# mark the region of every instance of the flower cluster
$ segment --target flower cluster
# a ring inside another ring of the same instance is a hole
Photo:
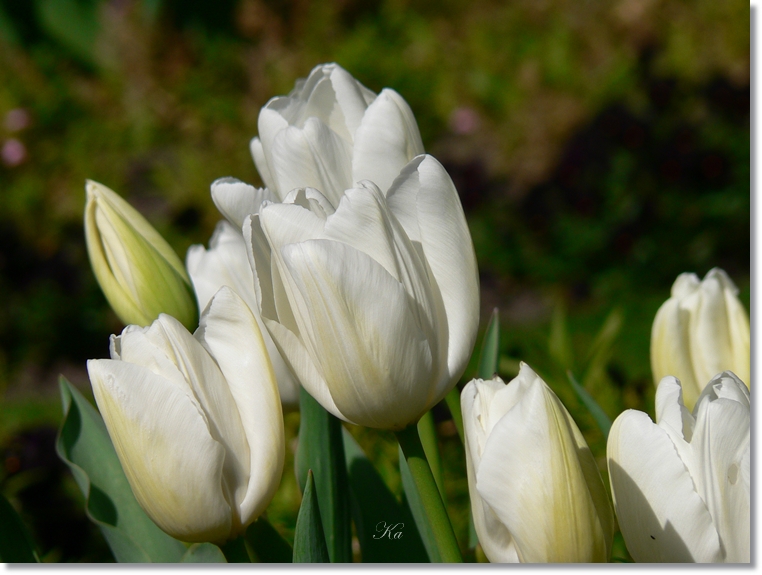
[[[399,439],[455,387],[472,354],[479,322],[479,284],[475,252],[456,188],[443,166],[424,151],[414,114],[401,96],[389,88],[376,95],[335,63],[316,67],[289,95],[271,99],[262,110],[250,153],[266,187],[258,188],[227,176],[211,184],[211,198],[222,216],[208,246],[191,246],[184,264],[150,224],[112,190],[88,181],[85,226],[92,265],[109,303],[128,327],[111,339],[110,359],[90,360],[88,369],[95,398],[136,499],[158,526],[183,541],[224,542],[241,534],[267,507],[279,485],[285,453],[282,409],[297,409],[302,387],[331,415],[348,423],[397,432]],[[474,526],[485,555],[492,562],[605,562],[611,558],[616,516],[630,555],[638,561],[750,561],[749,322],[727,274],[716,268],[701,282],[693,274],[681,274],[653,323],[651,357],[656,391],[656,424],[644,413],[629,410],[618,416],[609,433],[607,458],[613,508],[597,463],[576,423],[549,385],[525,363],[513,381],[475,379],[465,386],[460,397],[468,481]]]

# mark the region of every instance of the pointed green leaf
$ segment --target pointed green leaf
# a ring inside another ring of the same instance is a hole
[[[362,554],[362,561],[366,563],[379,563],[392,562],[409,563],[428,562],[428,555],[409,508],[396,499],[357,442],[348,431],[344,430],[343,437],[350,487],[353,517]],[[397,539],[396,533],[402,533]]]
[[[297,478],[303,493],[306,486],[307,472],[310,468],[314,472],[317,497],[320,503],[321,513],[326,540],[332,563],[352,562],[351,541],[351,518],[348,483],[343,444],[341,422],[327,411],[302,388],[300,394],[300,418],[299,438],[295,462]]]
[[[8,500],[0,493],[0,563],[31,563],[40,562],[33,542],[21,519]]]
[[[330,560],[323,529],[317,494],[314,483],[312,470],[308,470],[302,501],[296,522],[293,553],[293,563],[329,563]]]
[[[245,533],[245,538],[249,547],[254,553],[259,562],[266,563],[288,563],[292,562],[293,551],[290,544],[284,539],[265,517],[260,517],[248,527]]]
[[[577,382],[571,371],[567,371],[567,376],[572,388],[577,396],[590,413],[604,436],[604,438],[608,438],[609,431],[612,424],[608,416],[588,391]]]
[[[219,547],[210,543],[195,543],[190,546],[182,557],[181,562],[184,563],[227,563],[224,555]]]
[[[498,308],[494,308],[491,318],[486,330],[481,349],[479,359],[478,377],[485,380],[492,379],[494,375],[498,372],[499,364],[499,312]]]
[[[63,404],[64,418],[57,440],[56,449],[59,456],[69,467],[80,489],[85,497],[85,510],[88,517],[100,527],[117,561],[122,562],[179,562],[187,550],[184,544],[168,535],[152,522],[139,505],[133,494],[119,461],[100,414],[65,378],[60,377],[60,386]]]

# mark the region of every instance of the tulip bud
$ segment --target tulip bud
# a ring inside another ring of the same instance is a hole
[[[705,383],[721,371],[730,370],[749,386],[750,379],[750,330],[748,316],[737,296],[738,290],[726,273],[717,267],[708,272],[703,282],[693,273],[680,274],[672,287],[671,298],[665,302],[657,312],[652,329],[651,344],[651,364],[655,385],[664,377],[670,375],[677,377],[682,383],[683,395],[686,407],[692,409]]]
[[[394,90],[385,89],[378,95],[365,87],[337,64],[324,64],[314,68],[308,78],[299,80],[290,95],[272,98],[261,111],[258,122],[259,136],[251,141],[252,156],[266,186],[282,200],[292,189],[307,187],[319,189],[332,205],[337,206],[342,193],[364,179],[372,181],[385,193],[403,167],[416,156],[424,152],[418,127],[412,112],[405,100]]]
[[[498,376],[488,381],[476,379],[467,384],[461,395],[468,480],[474,526],[485,554],[491,562],[607,562],[611,550],[613,535],[613,513],[596,463],[579,429],[556,395],[532,369],[522,362],[518,376],[506,385]]]
[[[322,193],[310,188],[293,190],[282,203],[264,203],[258,214],[247,218],[243,230],[261,289],[261,315],[283,357],[307,391],[331,413],[354,424],[399,431],[413,422],[444,397],[462,374],[472,350],[478,325],[479,300],[477,268],[472,243],[456,190],[443,167],[430,156],[420,156],[406,166],[385,196],[371,181],[345,192],[336,209]]]
[[[631,556],[638,562],[750,562],[750,395],[747,386],[731,372],[726,371],[714,377],[700,395],[692,413],[685,407],[679,380],[667,376],[659,383],[656,394],[656,424],[644,413],[634,410],[626,410],[615,421],[610,431],[607,448],[609,474],[616,511],[621,531]]]
[[[200,245],[190,246],[186,259],[188,272],[191,277],[198,300],[198,308],[203,310],[218,290],[224,286],[230,287],[243,299],[256,319],[266,345],[278,382],[280,397],[284,408],[291,410],[299,408],[299,384],[294,379],[262,322],[259,309],[258,283],[255,279],[247,254],[245,243],[241,232],[223,219],[218,225],[210,241],[209,250]]]
[[[176,318],[189,329],[195,329],[198,319],[198,311],[190,280],[180,259],[169,245],[141,214],[110,189],[89,179],[86,185],[87,201],[85,209],[85,233],[88,252],[93,270],[103,292],[117,316],[126,324],[148,325],[162,313],[166,313]]]
[[[162,313],[149,327],[127,326],[120,336],[111,336],[111,360],[89,360],[88,369],[95,399],[136,499],[153,521],[170,535],[184,541],[210,541],[218,543],[237,536],[264,511],[279,485],[285,454],[283,421],[276,380],[257,322],[244,302],[226,286],[216,294],[201,318],[199,329],[192,335],[175,319]]]

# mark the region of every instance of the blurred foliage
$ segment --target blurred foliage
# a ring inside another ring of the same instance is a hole
[[[724,267],[740,287],[744,304],[749,307],[750,247],[750,16],[748,3],[737,0],[618,0],[610,2],[573,2],[562,0],[368,0],[224,0],[217,2],[166,0],[0,0],[0,291],[4,304],[0,309],[0,488],[22,515],[47,561],[104,561],[111,556],[101,536],[86,520],[77,488],[54,453],[52,427],[61,419],[55,383],[61,371],[88,393],[85,359],[107,355],[107,335],[122,330],[89,270],[82,230],[85,178],[99,180],[124,196],[152,222],[182,256],[192,243],[206,243],[219,217],[209,197],[209,183],[224,175],[260,184],[248,151],[260,107],[272,96],[285,93],[318,62],[337,61],[373,90],[392,86],[408,100],[418,120],[426,148],[444,163],[458,186],[472,232],[481,272],[483,324],[495,306],[501,311],[501,376],[510,378],[524,360],[546,379],[564,401],[603,463],[603,436],[567,381],[569,368],[611,419],[629,406],[653,413],[653,393],[648,354],[651,321],[678,273]],[[462,448],[446,407],[435,409],[448,500],[460,542],[467,542],[467,491]],[[353,433],[397,497],[402,493],[392,434],[352,427]],[[268,512],[273,525],[291,541],[300,497],[289,456],[282,487]],[[286,416],[289,455],[293,454],[299,414]],[[475,357],[463,381],[476,374]],[[626,559],[620,540],[615,555]]]

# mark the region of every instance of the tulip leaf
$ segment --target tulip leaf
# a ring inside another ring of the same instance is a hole
[[[57,440],[56,449],[59,456],[69,467],[80,489],[85,497],[85,511],[89,518],[99,526],[117,561],[122,562],[179,562],[187,551],[185,545],[162,531],[144,512],[135,498],[119,461],[101,416],[93,406],[62,375],[60,382],[64,416]]]
[[[295,461],[297,478],[303,493],[306,488],[307,471],[311,469],[314,473],[316,494],[320,504],[321,514],[326,541],[332,563],[352,562],[351,541],[351,516],[347,473],[344,452],[341,422],[327,411],[302,388],[300,394],[300,423],[298,445]]]
[[[498,308],[494,308],[491,318],[487,327],[480,352],[478,370],[478,377],[485,380],[491,379],[498,373],[499,365],[499,340],[500,336],[499,325],[499,313]]]
[[[223,553],[219,547],[210,543],[195,543],[190,546],[180,560],[183,563],[223,563],[227,562]]]
[[[266,563],[288,563],[292,562],[293,551],[290,544],[281,536],[265,517],[260,517],[248,527],[245,533],[245,538],[249,547],[254,553],[259,562]]]
[[[6,498],[0,493],[0,563],[33,563],[40,561],[31,537],[17,512]]]
[[[293,558],[293,563],[328,563],[330,560],[322,523],[317,493],[313,476],[312,470],[308,470],[302,501],[296,523],[294,539]]]
[[[413,563],[428,562],[428,555],[409,508],[396,499],[357,442],[348,431],[344,430],[343,437],[349,480],[353,517],[362,554],[362,561],[366,563],[383,563],[388,562]]]
[[[590,413],[599,428],[602,432],[605,438],[607,438],[612,424],[611,420],[589,392],[578,383],[571,371],[567,371],[567,376],[572,388],[577,396]]]

